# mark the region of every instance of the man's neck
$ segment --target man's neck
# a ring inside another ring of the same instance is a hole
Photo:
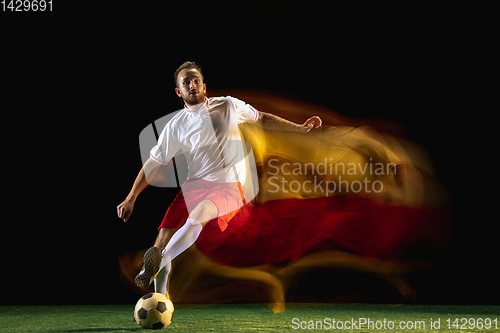
[[[204,102],[202,102],[195,104],[189,104],[185,102],[185,104],[186,108],[194,110],[197,110],[201,108],[206,101],[207,98],[205,97],[203,101]]]

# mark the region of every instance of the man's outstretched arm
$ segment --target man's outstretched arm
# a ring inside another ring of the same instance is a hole
[[[259,112],[259,117],[255,124],[261,127],[267,129],[282,131],[296,131],[305,133],[310,131],[313,127],[317,128],[322,125],[322,121],[319,116],[314,116],[308,119],[302,124],[297,124],[272,114],[263,112]]]
[[[126,222],[129,218],[132,213],[134,205],[138,195],[149,185],[148,179],[152,179],[158,170],[159,164],[154,162],[150,157],[143,166],[139,172],[135,180],[132,188],[126,198],[121,204],[117,206],[117,213],[119,218]]]

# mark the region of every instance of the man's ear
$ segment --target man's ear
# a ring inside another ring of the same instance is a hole
[[[178,89],[176,86],[175,91],[178,97],[182,97],[182,95],[179,89]]]
[[[203,84],[204,92],[205,95],[206,93],[206,84]]]

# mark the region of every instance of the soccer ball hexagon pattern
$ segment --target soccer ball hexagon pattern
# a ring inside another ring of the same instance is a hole
[[[163,329],[168,327],[171,322],[174,309],[173,303],[161,293],[149,293],[140,298],[136,304],[134,312],[134,317],[137,323],[144,329]]]

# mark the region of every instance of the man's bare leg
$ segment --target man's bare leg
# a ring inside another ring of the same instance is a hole
[[[170,263],[168,263],[160,270],[156,277],[154,281],[155,292],[165,294],[167,297],[168,293],[168,280],[169,274],[171,267]],[[174,234],[178,230],[173,228],[161,228],[155,241],[154,246],[162,251],[170,240]]]
[[[178,229],[170,228],[161,228],[159,231],[158,235],[153,246],[158,248],[161,250],[163,250],[174,234],[177,230]]]
[[[172,235],[170,236],[172,229],[164,231],[161,229],[154,246],[147,250],[144,256],[144,267],[135,279],[136,284],[142,288],[147,288],[153,281],[161,269],[166,266],[176,257],[188,248],[195,242],[204,226],[212,219],[218,216],[218,210],[216,205],[210,200],[204,200],[195,207],[184,225]],[[162,279],[164,283],[168,277],[168,272]]]

